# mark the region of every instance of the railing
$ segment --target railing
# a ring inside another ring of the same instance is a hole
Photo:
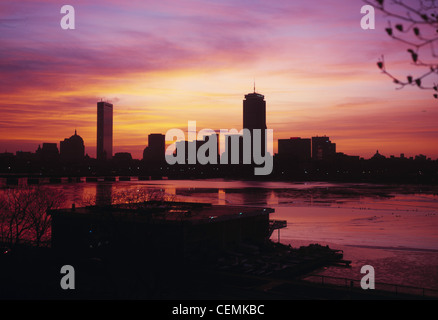
[[[375,289],[372,290],[368,289],[368,291],[372,291],[388,293],[396,295],[406,295],[426,297],[434,298],[438,298],[438,289],[434,289],[417,287],[404,285],[375,282]],[[313,283],[318,283],[322,285],[334,286],[338,286],[346,288],[355,289],[359,289],[363,290],[360,284],[361,280],[346,278],[330,276],[310,274],[312,275],[307,275],[301,279]]]

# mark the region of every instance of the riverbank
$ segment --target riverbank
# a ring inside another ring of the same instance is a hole
[[[266,247],[244,246],[236,251],[229,252],[210,267],[202,259],[192,264],[162,265],[157,261],[158,265],[134,257],[110,260],[61,258],[57,257],[47,248],[28,249],[2,256],[0,260],[0,279],[2,283],[1,300],[123,300],[127,299],[157,301],[192,301],[225,300],[229,301],[250,300],[288,301],[294,300],[418,300],[438,298],[416,292],[395,293],[388,290],[363,290],[356,284],[352,286],[342,286],[305,280],[301,280],[318,265],[329,265],[331,260],[332,250],[324,246],[314,245],[296,249],[283,245],[272,244]],[[76,273],[75,290],[61,290],[60,279],[65,276],[59,273],[59,267],[67,264],[73,266]]]
[[[323,245],[328,245],[332,248],[342,250],[345,260],[351,260],[351,267],[347,268],[333,265],[321,268],[312,273],[315,277],[304,277],[305,280],[313,282],[338,285],[342,287],[349,286],[350,282],[345,280],[353,280],[356,287],[360,286],[360,280],[365,275],[360,272],[363,265],[370,265],[374,268],[375,272],[376,289],[379,289],[390,292],[402,292],[419,295],[424,294],[438,298],[438,250],[416,248],[377,247],[350,245],[345,245],[323,242],[317,242]],[[301,240],[289,240],[282,243],[296,247],[308,245],[315,241]]]

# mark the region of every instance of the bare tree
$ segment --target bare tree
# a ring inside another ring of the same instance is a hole
[[[64,200],[62,193],[51,189],[45,189],[38,187],[22,186],[5,190],[0,199],[0,238],[3,242],[7,242],[10,246],[19,244],[25,240],[31,241],[39,246],[44,239],[50,234],[51,219],[47,212],[48,210],[58,208],[63,204]]]
[[[38,247],[42,242],[47,239],[50,234],[51,228],[51,217],[48,213],[49,210],[60,208],[63,205],[64,201],[63,193],[58,190],[35,188],[30,195],[32,198],[32,204],[29,208],[27,214],[27,219],[29,224],[31,236]]]
[[[5,197],[1,196],[0,197],[0,243],[7,243],[9,239],[9,229],[8,218],[6,213],[7,203]]]
[[[377,65],[381,71],[392,79],[394,83],[398,85],[397,89],[401,89],[407,86],[415,86],[421,89],[430,90],[435,90],[434,97],[438,99],[438,88],[437,84],[438,66],[436,47],[438,43],[438,11],[437,0],[362,0],[367,4],[371,5],[383,13],[387,18],[388,25],[385,30],[389,37],[407,46],[407,53],[411,64],[419,74],[415,76],[411,74],[401,77],[395,76],[387,70],[383,55],[377,63]]]
[[[27,190],[19,188],[7,189],[3,195],[2,204],[3,202],[1,215],[2,217],[2,228],[3,234],[2,238],[6,240],[9,245],[18,244],[23,239],[23,235],[29,230],[29,225],[26,219],[26,211],[30,204],[30,198]]]

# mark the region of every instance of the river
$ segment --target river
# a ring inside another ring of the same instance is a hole
[[[163,180],[66,183],[46,185],[63,190],[66,201],[65,206],[82,205],[91,199],[104,202],[124,191],[137,191],[145,188],[158,190],[176,200],[238,205],[267,206],[275,209],[271,219],[287,220],[288,227],[272,234],[272,240],[298,247],[311,243],[317,243],[344,250],[344,259],[353,261],[350,269],[331,267],[317,272],[324,275],[361,279],[360,267],[366,264],[375,267],[376,281],[380,282],[438,289],[438,187],[342,183],[310,182],[297,183],[291,182],[238,181],[218,179],[212,180]]]

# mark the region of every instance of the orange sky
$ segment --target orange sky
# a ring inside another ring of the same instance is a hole
[[[267,125],[274,130],[274,152],[277,139],[295,137],[329,136],[337,145],[338,152],[369,157],[378,149],[381,154],[413,156],[420,153],[438,159],[438,108],[432,92],[410,87],[399,90],[376,66],[377,59],[384,53],[387,67],[397,75],[421,72],[410,64],[407,46],[396,42],[385,34],[387,19],[377,13],[375,30],[361,30],[360,25],[362,0],[317,2],[280,0],[259,2],[194,0],[186,1],[129,1],[78,1],[73,4],[76,11],[76,30],[60,29],[59,1],[39,1],[1,2],[0,8],[0,152],[33,151],[44,142],[58,142],[72,135],[76,128],[84,140],[87,153],[94,158],[96,141],[96,102],[102,98],[114,103],[114,152],[131,152],[134,158],[140,158],[150,133],[163,133],[172,128],[187,129],[187,121],[197,121],[198,128],[227,129],[242,127],[242,102],[244,95],[252,91],[254,78],[258,91],[264,95],[267,102]]]

